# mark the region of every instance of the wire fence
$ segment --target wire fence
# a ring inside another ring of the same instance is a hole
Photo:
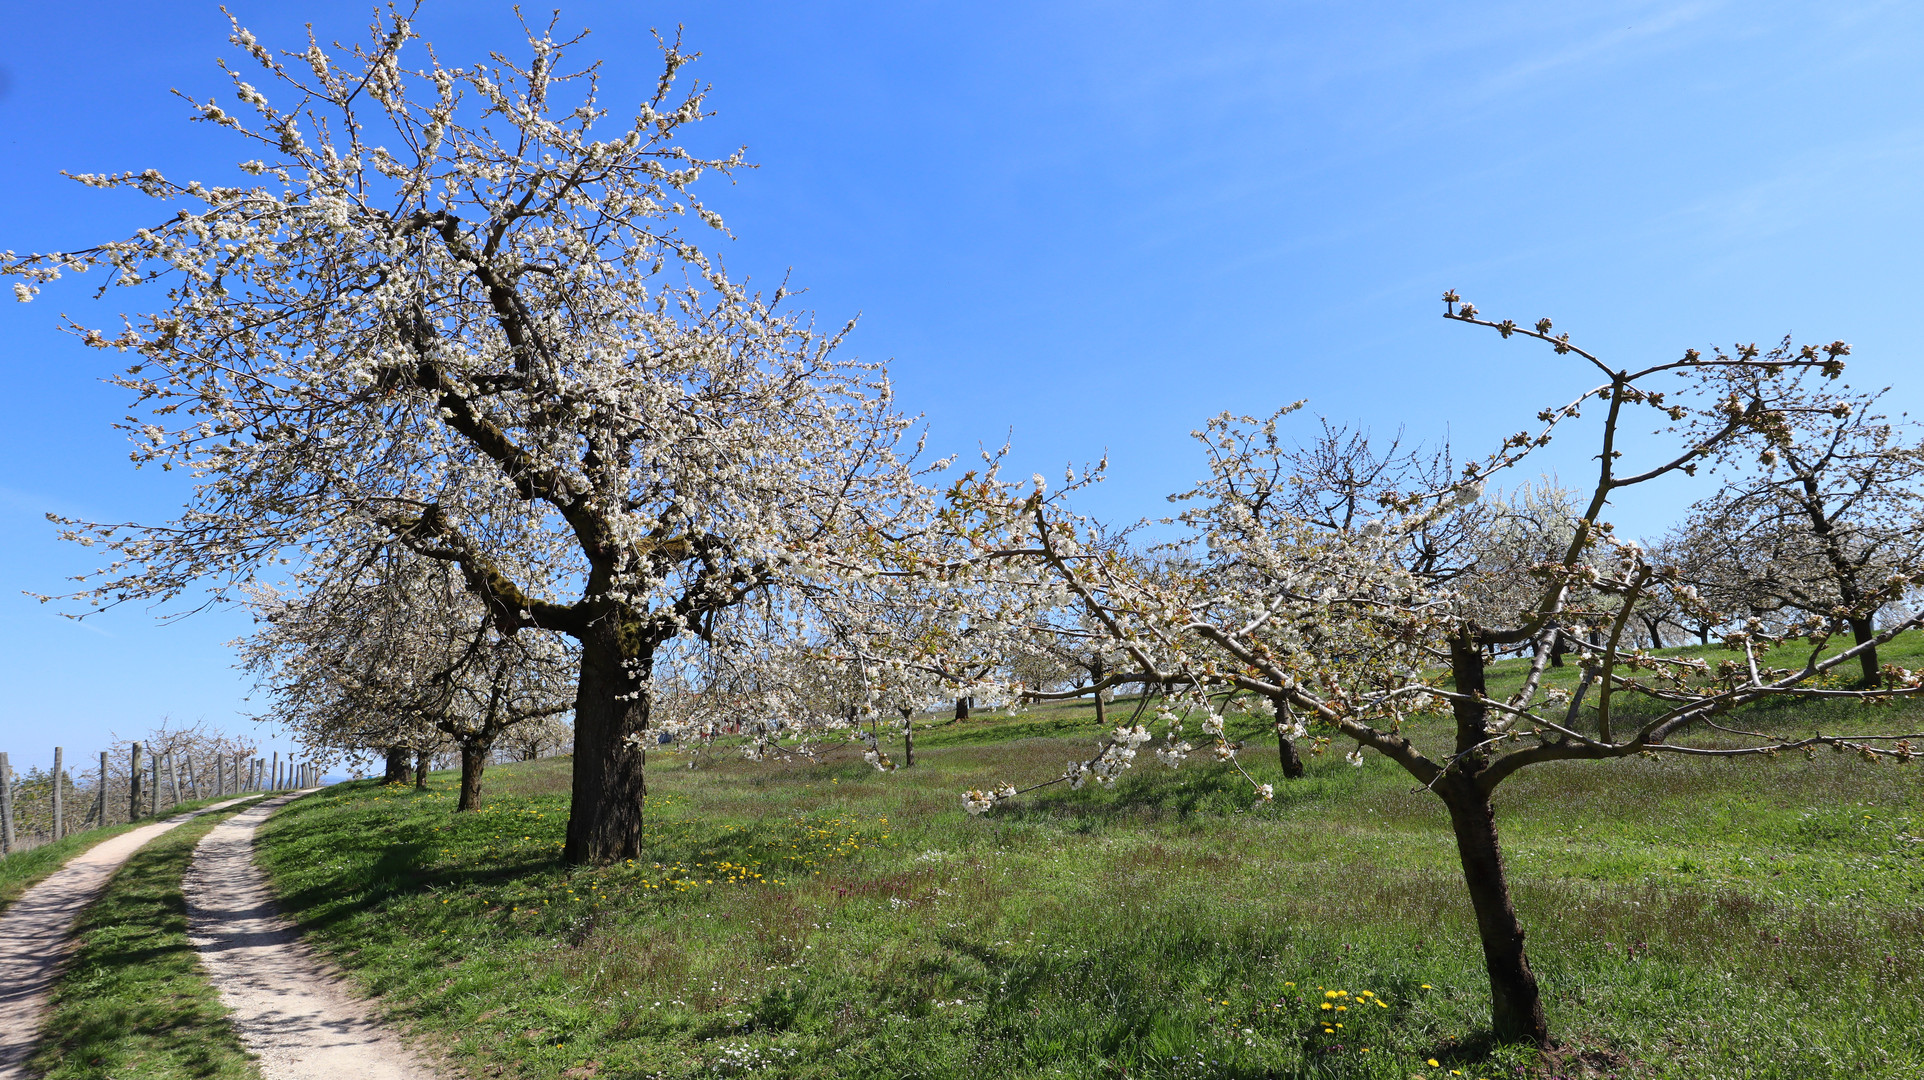
[[[263,757],[244,751],[201,748],[198,752],[155,748],[135,742],[76,761],[68,759],[63,748],[55,748],[52,768],[33,767],[19,774],[11,766],[8,753],[0,750],[0,857],[28,850],[79,832],[156,817],[181,804],[256,791],[272,791],[316,785],[321,775],[318,766],[276,753]]]

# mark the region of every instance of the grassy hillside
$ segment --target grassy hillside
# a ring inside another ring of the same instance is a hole
[[[1094,744],[1082,708],[1057,708],[930,726],[918,740],[917,768],[881,776],[855,760],[796,766],[714,758],[693,771],[669,754],[650,764],[650,854],[634,864],[586,871],[557,863],[567,805],[566,760],[494,768],[482,813],[453,815],[453,777],[437,775],[432,793],[349,784],[293,805],[264,830],[263,857],[299,920],[402,1019],[478,1076],[1113,1077],[1914,1077],[1924,1073],[1924,999],[1924,799],[1918,772],[1833,754],[1769,762],[1633,761],[1537,769],[1500,789],[1500,817],[1533,956],[1562,1048],[1550,1055],[1478,1047],[1487,1003],[1479,953],[1439,803],[1380,758],[1359,769],[1319,758],[1305,781],[1282,783],[1272,753],[1250,752],[1253,770],[1278,784],[1275,805],[1252,808],[1242,782],[1209,765],[1169,773],[1147,759],[1113,791],[1051,789],[980,820],[962,813],[964,787],[1045,779]]]

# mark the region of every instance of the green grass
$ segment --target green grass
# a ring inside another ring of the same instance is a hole
[[[978,710],[970,721],[958,722],[947,711],[916,719],[916,750],[958,746],[983,746],[1026,738],[1082,738],[1093,734],[1094,709],[1088,701],[1076,700],[1040,704],[1013,712],[997,709]],[[1821,725],[1831,721],[1873,718],[1887,726],[1894,714],[1915,722],[1924,716],[1924,703],[1915,699],[1873,709],[1861,705],[1801,702],[1767,702],[1748,706],[1746,712],[1788,716],[1800,726]],[[1511,658],[1491,663],[1485,672],[1490,696],[1504,699],[1520,688],[1530,666],[1529,658]],[[1924,632],[1906,632],[1880,648],[1879,661],[1914,669],[1924,666]],[[1692,645],[1655,651],[1658,656],[1703,658],[1714,666],[1729,659],[1743,663],[1743,654],[1722,647]],[[1783,668],[1801,668],[1810,653],[1808,645],[1790,644],[1760,655],[1761,665]],[[1571,655],[1563,667],[1546,668],[1541,687],[1574,690],[1582,673]],[[1614,709],[1629,718],[1657,715],[1659,705],[1628,691],[1615,696]],[[1232,712],[1229,723],[1231,737],[1258,740],[1268,737],[1264,721],[1237,718]],[[1109,722],[1123,723],[1133,715],[1138,699],[1126,696],[1109,704]],[[1823,685],[1842,688],[1852,686],[1860,671],[1854,663],[1834,670]],[[1594,718],[1597,696],[1594,689],[1586,696],[1584,714]],[[1437,726],[1435,747],[1448,746],[1449,734]],[[1828,656],[1848,646],[1848,641],[1838,641],[1824,651]],[[1153,722],[1153,709],[1143,712],[1142,722]]]
[[[1644,759],[1532,769],[1499,790],[1499,812],[1516,892],[1559,1050],[1483,1049],[1488,1000],[1477,943],[1440,804],[1379,757],[1359,769],[1318,757],[1303,782],[1281,782],[1271,750],[1247,755],[1278,801],[1257,809],[1234,774],[1193,763],[1172,775],[1146,756],[1114,791],[1049,789],[981,820],[962,813],[963,787],[1044,779],[1093,746],[1088,723],[1063,708],[931,727],[918,739],[917,768],[883,776],[854,761],[784,766],[715,758],[693,772],[671,754],[650,764],[650,856],[634,865],[578,870],[557,862],[568,802],[565,760],[492,768],[484,812],[455,816],[452,777],[437,774],[432,792],[349,784],[294,804],[263,829],[263,858],[297,919],[399,1019],[473,1073],[508,1076],[1089,1077],[1492,1077],[1567,1075],[1736,1078],[1910,1077],[1924,1073],[1923,1025],[1924,799],[1918,772],[1837,755],[1740,763]],[[1368,990],[1386,1004],[1320,1010]],[[1076,739],[1007,736],[1077,730]]]
[[[1878,649],[1879,662],[1913,669],[1924,665],[1924,632],[1911,631],[1900,635]],[[1489,693],[1494,697],[1506,697],[1520,688],[1530,665],[1528,657],[1500,661],[1489,666],[1487,677]],[[1700,658],[1715,666],[1726,661],[1745,662],[1744,654],[1718,645],[1705,646],[1691,645],[1654,651],[1657,656]],[[1758,660],[1761,666],[1794,669],[1802,668],[1812,651],[1808,644],[1790,643],[1760,654]],[[1574,657],[1570,655],[1562,668],[1546,668],[1543,686],[1574,689],[1581,674]],[[1833,669],[1826,677],[1829,685],[1845,688],[1852,686],[1861,673],[1857,663],[1853,661]],[[1833,655],[1851,645],[1847,638],[1834,640],[1824,649],[1823,656]],[[1629,709],[1649,711],[1649,704],[1638,702],[1634,693],[1624,703]],[[1781,710],[1780,704],[1761,707]]]
[[[165,833],[136,852],[116,874],[100,899],[86,910],[76,927],[74,955],[54,991],[51,1012],[42,1030],[47,1034],[30,1067],[47,1080],[96,1080],[136,1076],[146,1080],[258,1080],[259,1075],[235,1033],[186,936],[186,912],[180,884],[197,840],[232,811],[206,815]]]

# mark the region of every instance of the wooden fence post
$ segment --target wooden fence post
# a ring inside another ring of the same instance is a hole
[[[141,790],[141,782],[143,775],[141,760],[141,744],[137,742],[130,744],[129,823],[142,817],[143,796]]]
[[[105,827],[107,823],[106,817],[108,773],[108,752],[102,750],[100,754],[97,793],[95,802],[94,819],[97,827]]]
[[[63,748],[56,746],[54,752],[52,783],[52,840],[57,841],[64,835]]]
[[[163,758],[167,755],[149,753],[151,780],[150,781],[151,792],[150,807],[150,813],[155,816],[159,815],[162,796],[161,773]]]
[[[15,841],[11,771],[8,756],[6,752],[0,752],[0,855],[12,853]]]
[[[197,773],[192,756],[189,754],[185,756],[185,764],[187,780],[192,799],[198,800],[202,797]]]

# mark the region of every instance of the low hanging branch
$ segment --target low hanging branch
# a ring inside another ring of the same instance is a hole
[[[570,636],[579,648],[573,795],[565,857],[577,863],[629,859],[641,853],[644,758],[656,659],[692,640],[713,648],[726,612],[777,593],[798,609],[872,575],[887,543],[925,530],[928,504],[883,367],[842,356],[843,328],[825,333],[783,304],[788,291],[750,292],[680,226],[726,231],[698,192],[703,178],[745,168],[743,154],[702,158],[685,147],[689,127],[707,117],[703,88],[679,82],[693,55],[664,40],[656,89],[611,130],[593,65],[569,66],[580,40],[527,26],[523,57],[450,68],[423,46],[404,13],[387,11],[363,43],[272,52],[236,21],[229,39],[260,86],[229,70],[238,109],[190,98],[195,118],[233,135],[252,183],[179,182],[152,171],[74,177],[88,186],[138,191],[170,207],[132,237],[70,251],[0,258],[23,300],[64,274],[97,271],[156,298],[155,308],[112,331],[72,325],[86,345],[138,355],[117,384],[134,395],[135,462],[189,472],[198,484],[178,519],[154,526],[66,522],[69,537],[116,553],[74,598],[98,607],[205,590],[212,604],[234,599],[268,568],[306,563],[342,534],[455,565],[501,635],[538,630]]]

